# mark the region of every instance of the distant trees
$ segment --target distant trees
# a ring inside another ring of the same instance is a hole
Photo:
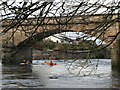
[[[51,40],[47,39],[48,40],[44,40],[36,43],[33,47],[35,49],[42,50],[46,50],[55,48],[55,44],[57,44]]]
[[[92,48],[97,47],[97,44],[93,43],[93,41],[91,40],[85,40],[83,43],[83,40],[76,40],[75,39],[74,44],[64,43],[53,42],[53,41],[49,39],[45,39],[45,40],[38,42],[33,46],[34,49],[43,50],[50,50],[48,49],[54,50],[58,50],[62,51],[67,50],[89,50],[89,48],[91,48],[94,47]]]

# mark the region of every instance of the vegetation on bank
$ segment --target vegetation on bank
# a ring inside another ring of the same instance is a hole
[[[76,40],[71,43],[63,43],[53,42],[52,40],[48,39],[46,39],[36,43],[33,47],[34,49],[41,50],[49,50],[47,49],[56,50],[88,50],[94,48],[92,47],[97,47],[97,43],[96,45],[92,40],[80,40],[78,37]]]
[[[92,47],[96,47],[98,45],[93,43],[92,44],[92,40],[88,40],[84,41],[84,44],[82,40],[77,39],[75,40],[77,41],[72,44],[67,44],[63,43],[53,42],[52,40],[48,39],[46,40],[44,40],[36,43],[33,47],[33,49],[39,50],[42,51],[63,51],[64,50],[65,51],[70,50],[77,51],[75,50],[80,51],[87,50],[91,48],[92,50]],[[91,58],[110,58],[110,52],[107,48],[98,52],[95,52],[91,54]],[[81,54],[77,54],[70,58],[85,58],[86,56],[86,54],[84,53],[79,53]],[[56,55],[56,53],[50,53],[49,56],[54,57],[58,56],[59,54]],[[66,55],[66,57],[72,56],[71,55],[70,53],[70,55]],[[80,57],[76,57],[79,55],[80,55]],[[65,58],[65,56],[62,57]],[[67,53],[69,54],[69,52]],[[59,57],[61,57],[60,55]]]

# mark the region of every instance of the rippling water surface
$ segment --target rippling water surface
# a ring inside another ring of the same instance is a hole
[[[86,64],[90,66],[83,67],[82,71],[80,65],[85,60],[78,60],[73,63],[70,63],[74,60],[70,60],[66,61],[62,60],[56,61],[58,60],[53,60],[54,63],[56,63],[58,64],[51,67],[44,63],[42,62],[47,61],[48,63],[48,60],[33,60],[33,65],[29,66],[24,66],[6,65],[8,66],[1,65],[2,69],[2,88],[41,88],[80,88],[115,88],[120,88],[120,81],[119,77],[115,77],[112,75],[113,73],[111,70],[111,60],[109,59],[100,59],[98,63],[98,59],[92,59],[91,58],[90,63]],[[96,71],[95,66],[98,65],[98,67]],[[81,71],[80,70],[80,74],[79,71],[80,69]],[[71,64],[71,68],[70,66]],[[69,67],[69,71],[68,69]],[[78,76],[78,72],[79,74]]]

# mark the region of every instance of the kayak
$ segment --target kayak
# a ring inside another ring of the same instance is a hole
[[[26,65],[30,65],[32,64],[21,63],[18,65],[22,66]]]
[[[27,65],[25,63],[21,63],[18,65]]]

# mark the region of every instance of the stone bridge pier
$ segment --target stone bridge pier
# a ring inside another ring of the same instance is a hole
[[[119,69],[120,71],[120,34],[115,41],[111,50],[111,54],[112,64],[112,68],[115,69]]]
[[[14,44],[9,42],[8,44],[3,44],[3,48],[2,46],[3,51],[2,62],[4,64],[18,64],[24,60],[22,59],[29,60],[31,61],[32,59],[32,48],[30,47],[18,47],[16,48]]]

